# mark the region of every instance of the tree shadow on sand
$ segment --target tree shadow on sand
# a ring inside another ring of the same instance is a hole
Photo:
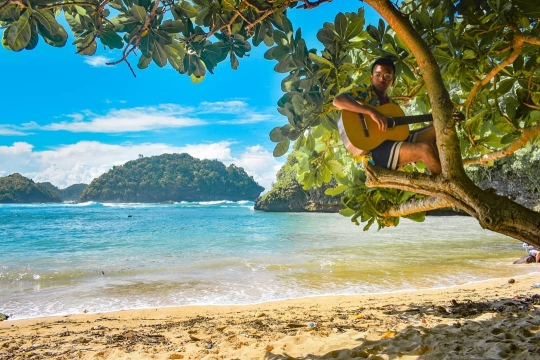
[[[475,302],[471,301],[460,302],[453,300],[447,306],[428,304],[401,310],[389,308],[384,313],[411,324],[396,333],[390,331],[378,340],[367,340],[360,331],[355,340],[359,342],[356,347],[334,350],[321,355],[310,354],[300,357],[295,357],[268,352],[265,358],[271,360],[294,359],[302,360],[307,359],[397,359],[403,357],[421,359],[540,359],[540,295],[519,296],[488,301]],[[446,324],[432,326],[425,326],[422,319],[431,319],[435,321],[445,319]]]

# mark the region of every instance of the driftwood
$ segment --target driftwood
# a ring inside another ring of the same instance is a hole
[[[535,257],[529,255],[525,255],[523,256],[517,260],[512,263],[514,264],[524,264],[535,263],[536,260]]]

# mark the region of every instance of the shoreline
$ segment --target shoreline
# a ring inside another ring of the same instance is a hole
[[[49,358],[116,359],[217,359],[364,358],[426,357],[441,358],[500,358],[533,359],[540,355],[540,288],[533,287],[533,283],[540,281],[540,275],[532,270],[530,275],[515,276],[512,284],[507,277],[443,288],[358,295],[319,296],[275,301],[246,305],[189,305],[177,307],[152,308],[2,321],[0,325],[0,358],[21,358],[32,354]]]

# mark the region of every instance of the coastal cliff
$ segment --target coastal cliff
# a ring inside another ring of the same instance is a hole
[[[288,158],[286,163],[279,171],[276,176],[277,181],[269,192],[256,200],[254,206],[255,210],[259,210],[271,212],[337,212],[342,208],[340,196],[329,196],[324,193],[326,189],[335,187],[336,183],[332,182],[321,187],[308,190],[304,190],[301,185],[296,180],[296,171],[294,167],[296,163],[296,158],[291,154]]]

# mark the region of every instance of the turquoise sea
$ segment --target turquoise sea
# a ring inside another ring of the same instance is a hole
[[[223,202],[155,204],[108,204],[96,203],[70,204],[0,205],[0,311],[16,319],[88,312],[92,313],[125,309],[212,304],[245,304],[310,296],[396,292],[408,289],[446,287],[494,278],[504,278],[538,271],[536,265],[512,265],[512,261],[524,255],[520,242],[496,233],[481,229],[474,219],[461,216],[429,217],[422,223],[403,220],[397,228],[364,231],[339,214],[305,213],[269,213],[254,211],[252,202]]]

